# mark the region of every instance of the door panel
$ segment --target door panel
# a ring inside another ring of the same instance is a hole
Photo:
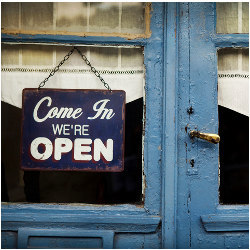
[[[22,228],[18,230],[18,248],[102,248],[106,248],[110,249],[113,248],[114,235],[114,231],[89,230],[85,230],[55,229],[38,229]]]
[[[219,206],[219,175],[218,160],[219,149],[218,144],[216,145],[196,138],[191,139],[189,135],[190,130],[197,130],[201,132],[218,134],[218,112],[217,89],[217,65],[215,31],[215,3],[180,3],[179,49],[178,53],[179,65],[178,104],[179,102],[179,135],[178,148],[179,152],[178,163],[178,197],[177,220],[177,239],[176,243],[178,248],[222,248],[239,246],[239,239],[242,239],[242,247],[247,245],[248,231],[246,227],[248,223],[248,206]],[[204,220],[206,218],[214,218],[213,225],[213,231],[209,231],[207,225]],[[238,226],[241,233],[237,233],[233,224]],[[226,232],[222,222],[221,217],[227,228]],[[230,217],[236,220],[232,223]],[[243,217],[237,216],[243,213]]]

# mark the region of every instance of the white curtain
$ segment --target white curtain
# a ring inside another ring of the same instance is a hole
[[[62,59],[69,51],[71,47],[64,47],[37,45],[4,45],[2,48],[2,59],[1,90],[2,101],[6,102],[17,107],[21,108],[22,104],[22,90],[25,88],[37,88],[40,82],[44,80],[49,74],[49,73]],[[112,48],[108,47],[94,48],[80,48],[80,49],[89,59],[91,63],[100,73],[103,78],[109,85],[112,90],[124,90],[126,93],[126,103],[131,102],[143,96],[144,88],[144,77],[143,54],[141,48]],[[102,82],[98,79],[82,59],[79,54],[75,51],[54,76],[49,79],[45,86],[46,88],[79,89],[105,89]]]
[[[228,108],[244,115],[249,116],[249,58],[248,49],[235,49],[229,48],[220,50],[219,49],[218,56],[218,104],[224,107]]]

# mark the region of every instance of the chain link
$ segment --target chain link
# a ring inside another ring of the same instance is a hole
[[[52,70],[47,78],[46,78],[39,84],[38,89],[39,90],[43,87],[44,87],[46,83],[49,79],[51,77],[55,74],[64,63],[66,61],[67,61],[74,51],[75,50],[76,50],[85,62],[90,68],[92,72],[96,75],[103,84],[105,88],[106,88],[111,91],[112,91],[110,87],[101,76],[99,72],[92,66],[90,62],[84,54],[76,47],[73,48],[73,49],[68,52],[68,53],[58,65]]]
[[[77,47],[74,47],[85,62],[90,68],[93,73],[98,77],[103,84],[105,88],[109,89],[108,90],[112,91],[110,87],[100,75],[100,74],[91,64],[85,55],[83,54],[82,53]]]

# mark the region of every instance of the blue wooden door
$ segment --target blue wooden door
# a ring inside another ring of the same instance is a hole
[[[176,247],[181,248],[248,248],[248,205],[221,205],[219,199],[219,146],[199,139],[191,139],[188,134],[192,130],[197,130],[201,132],[218,134],[218,128],[217,69],[217,48],[226,47],[243,46],[248,47],[248,34],[242,35],[228,35],[216,34],[216,3],[180,3],[178,11],[178,49],[176,55],[177,66],[176,71],[178,80],[176,81],[177,105],[177,145],[176,171],[177,175],[175,194],[176,200]]]

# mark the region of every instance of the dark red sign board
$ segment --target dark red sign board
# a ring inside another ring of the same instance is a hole
[[[93,90],[31,89],[23,89],[22,119],[21,167],[25,171],[26,170],[89,171],[118,172],[123,171],[124,167],[124,146],[125,124],[125,91]]]

